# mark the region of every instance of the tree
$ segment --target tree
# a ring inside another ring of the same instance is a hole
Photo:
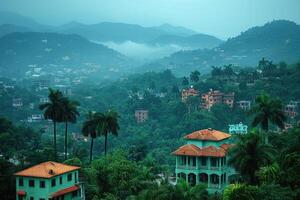
[[[251,186],[243,184],[232,184],[228,186],[227,186],[225,190],[224,189],[223,200],[256,200],[260,199],[259,196],[259,192],[257,187],[255,186]]]
[[[182,85],[185,87],[187,87],[189,85],[189,81],[187,77],[183,77],[182,81]]]
[[[256,127],[259,123],[260,124],[262,129],[267,132],[269,131],[269,122],[270,122],[275,125],[277,125],[280,129],[284,128],[284,122],[286,119],[283,109],[283,107],[282,102],[278,99],[273,99],[267,94],[263,93],[257,97],[255,101],[255,105],[252,107],[250,111],[249,110],[250,115],[255,115],[254,118],[252,122],[252,126]],[[268,142],[268,137],[266,134],[265,141],[267,144]]]
[[[77,109],[77,108],[79,105],[80,104],[76,101],[69,100],[68,98],[64,98],[62,102],[64,111],[63,114],[63,120],[65,123],[65,142],[64,146],[65,150],[65,161],[67,158],[67,154],[68,144],[67,140],[68,130],[68,122],[72,123],[76,123],[77,119],[78,115],[79,117],[79,113]]]
[[[231,148],[229,152],[229,164],[233,166],[241,175],[245,177],[250,184],[256,184],[258,181],[256,175],[256,173],[259,169],[261,167],[272,162],[274,150],[270,145],[263,143],[260,135],[255,131],[253,131],[248,134],[244,135],[237,135],[238,140],[236,145]]]
[[[99,120],[100,119],[103,117],[101,113],[94,113],[90,111],[87,116],[87,118],[85,122],[83,123],[82,130],[83,135],[87,137],[88,136],[92,137],[91,138],[90,155],[90,163],[92,160],[93,152],[93,148],[94,140],[98,135],[97,131],[99,126],[101,126],[101,122],[100,124]]]
[[[110,133],[116,136],[118,136],[119,125],[118,120],[119,116],[117,112],[113,111],[109,111],[105,113],[104,113],[102,117],[102,118],[99,119],[102,127],[101,126],[101,130],[100,134],[105,137],[105,157],[107,153],[107,142],[108,134]]]
[[[48,96],[49,100],[51,101],[40,105],[39,108],[40,110],[44,110],[44,118],[52,120],[53,124],[53,129],[54,143],[55,159],[57,159],[57,155],[56,136],[56,126],[58,122],[62,122],[63,118],[63,111],[64,113],[63,105],[62,100],[63,102],[63,93],[58,90],[54,90],[50,88],[49,89],[49,94]]]
[[[200,78],[199,79],[200,75],[200,72],[196,70],[192,72],[191,72],[190,76],[190,80],[195,83],[197,83],[198,82]]]

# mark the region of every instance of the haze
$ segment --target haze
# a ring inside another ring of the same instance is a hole
[[[72,21],[76,21],[90,24],[105,21],[132,23],[147,26],[153,26],[168,23],[187,27],[201,33],[205,33],[217,36],[223,39],[235,36],[250,27],[263,24],[274,19],[285,19],[294,21],[300,24],[300,14],[299,10],[300,4],[300,0],[291,0],[287,1],[281,0],[229,0],[225,1],[213,0],[153,0],[149,1],[145,0],[64,0],[28,0],[24,1],[16,0],[1,0],[0,10],[14,12],[30,17],[41,23],[51,25],[60,25]]]

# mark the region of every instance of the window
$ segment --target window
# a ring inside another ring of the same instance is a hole
[[[74,175],[75,179],[75,183],[77,183],[77,172],[75,172]]]
[[[44,198],[40,198],[39,200],[46,200]]]
[[[206,157],[201,157],[201,164],[202,166],[206,166],[206,161],[207,161]]]
[[[34,180],[29,180],[29,187],[34,187],[35,183]]]
[[[61,185],[62,183],[62,177],[59,177],[59,181]]]
[[[23,196],[18,195],[18,200],[23,200],[24,199]]]
[[[51,180],[51,185],[52,187],[56,186],[56,179],[55,178]]]
[[[19,186],[23,186],[24,184],[23,178],[19,178]]]
[[[70,181],[72,180],[72,173],[70,173],[69,175],[68,173],[67,180]]]
[[[72,197],[76,197],[78,192],[78,190],[72,192]]]
[[[40,188],[45,188],[45,181],[40,181]]]
[[[30,197],[30,200],[34,200],[34,197]]]

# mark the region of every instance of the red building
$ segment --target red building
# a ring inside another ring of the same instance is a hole
[[[199,95],[198,91],[193,88],[188,88],[190,89],[183,89],[181,94],[182,98],[182,101],[185,102],[187,101],[185,100],[189,99],[187,98],[193,96],[197,96]]]
[[[207,93],[201,95],[203,103],[202,104],[202,108],[209,110],[210,110],[212,106],[216,104],[221,103],[228,105],[229,107],[233,107],[234,101],[234,93],[223,93],[217,90],[212,90],[212,89]]]

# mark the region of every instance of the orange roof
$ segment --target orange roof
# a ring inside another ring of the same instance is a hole
[[[197,131],[194,132],[185,136],[186,139],[202,140],[206,140],[219,141],[230,137],[232,135],[219,131],[215,130],[208,128],[210,129],[205,129]]]
[[[61,190],[59,190],[59,191],[52,194],[51,197],[53,198],[58,197],[71,192],[75,191],[80,189],[80,187],[75,185],[76,186],[72,186],[68,188]]]
[[[213,146],[203,147],[205,148],[200,148],[192,144],[189,144],[182,146],[171,154],[178,155],[196,156],[203,156],[208,157],[206,156],[217,157],[224,157],[226,154],[227,150],[223,148],[218,148]]]
[[[49,161],[47,162],[41,163],[37,165],[31,167],[16,173],[13,175],[20,176],[36,177],[45,178],[49,178],[62,174],[72,171],[80,169],[80,167],[68,165],[60,163]]]

